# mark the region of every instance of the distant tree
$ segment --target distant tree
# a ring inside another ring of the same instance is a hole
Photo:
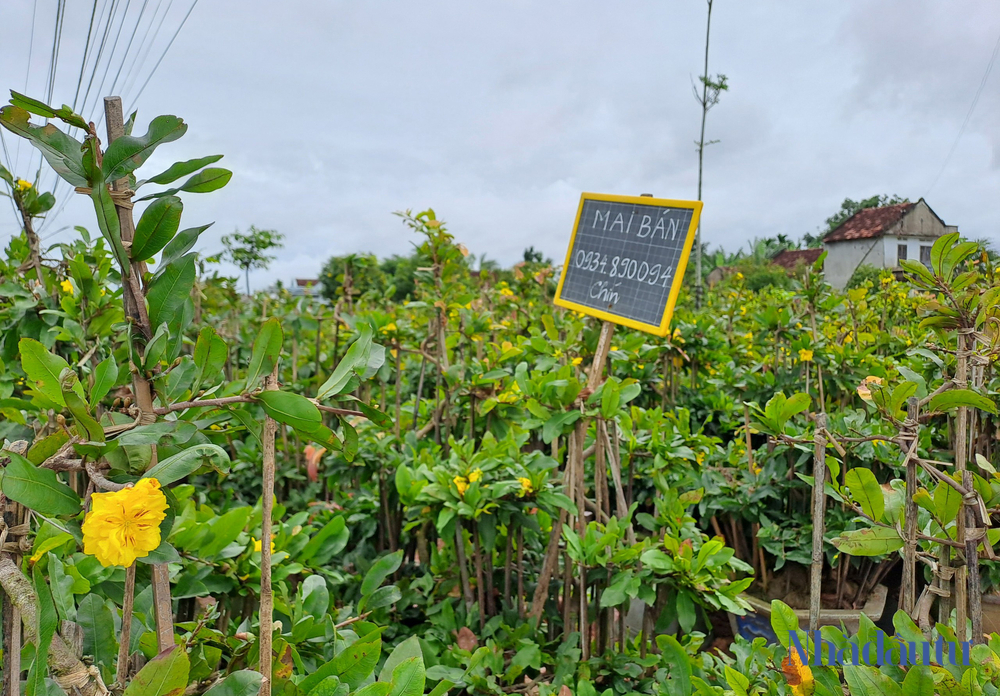
[[[376,256],[370,253],[359,253],[342,256],[331,257],[324,266],[321,272],[322,295],[334,302],[346,292],[352,298],[373,290],[382,293],[387,285],[385,275]]]
[[[246,280],[246,291],[250,294],[249,275],[250,269],[266,269],[276,257],[269,255],[265,252],[283,247],[284,235],[274,230],[261,230],[252,225],[247,234],[242,234],[238,230],[231,235],[223,236],[221,240],[225,248],[221,255],[243,270]]]
[[[539,263],[543,262],[544,256],[542,252],[535,250],[534,246],[530,246],[523,251],[523,261],[527,263],[533,263],[531,262]]]
[[[415,280],[416,269],[421,265],[421,256],[415,252],[408,256],[394,255],[382,261],[380,267],[388,283],[394,287],[393,301],[399,302],[411,297],[416,287]]]
[[[841,209],[833,215],[826,219],[824,234],[834,230],[853,215],[861,210],[870,208],[881,207],[903,203],[908,203],[909,199],[901,197],[895,194],[891,196],[883,194],[874,196],[858,201],[847,198],[841,203]]]

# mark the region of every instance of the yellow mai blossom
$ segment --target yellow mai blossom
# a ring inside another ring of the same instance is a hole
[[[813,362],[813,351],[808,349],[800,349],[798,353],[800,362]]]
[[[871,399],[871,392],[869,386],[870,384],[883,385],[883,379],[876,376],[867,376],[857,388],[857,393],[863,400],[870,401]]]
[[[500,293],[502,296],[509,297],[514,295],[514,292],[512,291],[508,288],[505,287],[500,289]]]
[[[573,366],[579,366],[582,362],[583,361],[582,357],[576,357],[571,360]]]
[[[14,187],[18,193],[24,193],[32,188],[32,184],[26,180],[20,179],[16,179]]]
[[[71,281],[68,279],[61,282],[60,286],[64,294],[74,295],[75,291],[74,287]]]
[[[482,474],[481,470],[477,468],[469,474],[468,479],[469,483],[474,483],[482,478]]]
[[[744,275],[740,272],[736,272],[734,275],[734,279],[737,281],[741,281],[744,279]]]
[[[113,565],[128,567],[138,558],[145,557],[161,544],[160,524],[164,518],[168,504],[156,478],[145,478],[139,480],[134,486],[114,492],[92,494],[92,509],[87,515],[82,526],[85,553],[92,555],[105,567]]]
[[[397,331],[397,326],[393,321],[380,329],[381,333],[388,333]]]
[[[468,488],[469,484],[468,480],[464,477],[460,476],[455,476],[453,482],[457,489],[460,496],[464,496],[464,494]]]
[[[526,477],[518,477],[517,481],[518,481],[521,487],[518,493],[518,497],[523,497],[533,492],[534,491],[531,480]]]
[[[619,349],[619,347],[617,346],[611,346],[610,350],[613,351],[618,351]]]
[[[553,357],[557,359],[561,357],[562,355],[562,350],[558,349],[556,349],[553,355]]]
[[[696,460],[699,465],[703,464],[706,456],[704,452],[698,452],[696,456]]]
[[[253,544],[253,551],[258,553],[262,551],[262,541],[254,537],[251,537]],[[275,551],[275,544],[273,540],[275,535],[272,533],[272,540],[270,543],[270,552],[273,554]]]

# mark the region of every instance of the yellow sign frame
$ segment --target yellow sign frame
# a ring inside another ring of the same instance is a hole
[[[581,196],[572,232],[554,300],[555,305],[604,320],[660,336],[666,336],[669,332],[669,327],[673,312],[681,287],[698,226],[703,205],[702,201],[693,201],[653,198],[648,196],[631,196],[583,192]],[[569,266],[584,205],[587,200],[607,202],[648,205],[692,210],[692,217],[662,318],[658,325],[649,324],[563,299],[561,295],[567,271]]]

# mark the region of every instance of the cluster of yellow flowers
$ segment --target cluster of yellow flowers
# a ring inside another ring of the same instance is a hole
[[[395,323],[391,322],[385,326],[380,329],[380,332],[384,334],[397,331],[397,327]]]
[[[253,544],[253,552],[262,552],[262,540],[258,540],[256,537],[251,537]],[[270,552],[273,554],[275,551],[275,544],[273,540],[277,534],[272,534],[271,537],[272,539],[270,543]]]
[[[500,393],[496,398],[498,402],[508,404],[516,403],[519,399],[520,387],[515,380],[506,391]]]
[[[68,278],[60,283],[60,286],[64,294],[73,295],[75,294],[75,290],[72,283]]]
[[[521,487],[518,493],[518,497],[523,497],[533,492],[534,490],[532,483],[530,479],[526,477],[518,477],[518,481]]]
[[[500,289],[500,293],[501,295],[506,297],[510,297],[514,295],[513,291],[506,287]]]
[[[464,496],[471,483],[475,483],[482,478],[482,473],[480,469],[476,469],[470,473],[467,478],[463,476],[456,476],[452,479],[460,496]]]
[[[576,357],[571,360],[573,366],[579,366],[582,362],[583,361],[582,357]]]
[[[800,362],[813,362],[813,351],[808,349],[800,349],[798,353]]]
[[[17,179],[15,182],[14,187],[17,192],[22,194],[32,189],[33,188],[31,183],[25,180],[21,179]]]
[[[160,524],[166,515],[167,501],[156,478],[143,478],[132,487],[114,492],[92,494],[92,509],[87,515],[82,526],[85,553],[95,556],[105,567],[113,565],[128,567],[138,558],[146,557],[161,544]]]

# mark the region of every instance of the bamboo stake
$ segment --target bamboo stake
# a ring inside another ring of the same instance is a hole
[[[978,558],[976,552],[977,542],[971,541],[972,555],[968,553],[968,544],[966,548],[966,562],[956,567],[955,582],[956,633],[959,642],[967,640],[967,621],[969,608],[968,599],[968,579],[970,565],[976,565],[978,572]],[[960,473],[964,487],[971,489],[971,476],[966,481],[967,426],[968,412],[966,407],[962,406],[957,410],[954,443],[954,453],[955,471]],[[966,388],[968,379],[967,368],[968,353],[966,347],[966,336],[960,329],[957,338],[955,386],[959,388]],[[967,544],[966,516],[964,506],[956,519],[956,541],[962,544]]]
[[[133,611],[136,568],[135,561],[126,569],[126,574],[121,628],[119,641],[120,641],[116,671],[116,682],[119,687],[124,688],[129,678],[130,637]]]
[[[523,549],[524,545],[523,534],[523,527],[518,523],[517,532],[518,530],[517,549],[517,571],[518,585],[517,608],[519,619],[524,620],[524,568]]]
[[[166,564],[156,564],[151,567],[158,648],[161,652],[174,646],[172,602],[170,596],[169,570]],[[122,281],[125,312],[138,330],[142,340],[147,341],[153,336],[141,282],[141,278],[146,269],[145,261],[132,261],[129,269],[121,269],[129,275]],[[133,372],[133,392],[141,417],[142,424],[150,424],[156,421],[151,385],[140,369]],[[108,141],[109,146],[119,137],[124,136],[124,121],[121,97],[105,97],[104,102]],[[116,204],[121,240],[126,246],[131,244],[135,230],[132,213],[131,195],[126,205]],[[125,177],[112,183],[112,190],[118,192],[128,191],[129,179]],[[151,446],[150,469],[157,464],[157,448],[155,444]]]
[[[825,507],[825,486],[827,475],[825,456],[826,443],[823,434],[826,424],[826,414],[818,413],[815,417],[814,452],[813,473],[813,521],[812,552],[810,580],[810,608],[809,621],[810,631],[818,631],[821,609],[821,586],[824,555]]]
[[[456,530],[456,553],[459,566],[460,576],[464,599],[467,611],[471,611],[474,600],[471,588],[464,546],[464,540],[462,532],[463,525],[461,518],[457,518],[455,522]]]
[[[268,415],[265,420],[262,436],[263,462],[261,552],[261,570],[259,624],[259,670],[263,677],[259,695],[264,696],[271,696],[272,660],[273,604],[271,543],[275,477],[275,446],[276,422]],[[278,390],[278,366],[276,363],[271,374],[264,379],[264,389],[270,391]]]
[[[919,439],[919,400],[915,397],[909,397],[907,409],[907,426],[912,440],[906,463],[906,475],[905,520],[904,540],[905,544],[900,606],[903,611],[913,618],[916,601],[917,526],[918,506],[914,499],[917,489],[917,462],[915,456],[916,445]]]

